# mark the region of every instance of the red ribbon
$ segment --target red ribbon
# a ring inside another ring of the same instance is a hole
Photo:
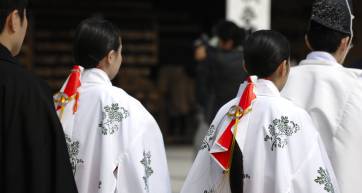
[[[224,170],[229,170],[230,168],[230,162],[232,154],[232,141],[234,140],[232,130],[231,130],[234,125],[235,125],[236,121],[237,118],[234,118],[229,124],[224,132],[218,140],[217,139],[217,144],[221,146],[226,151],[211,153],[211,154],[216,160],[222,166]],[[254,85],[250,77],[248,79],[248,83],[245,89],[244,90],[239,102],[238,106],[241,107],[242,111],[243,111],[243,115],[250,109],[252,101],[257,97],[253,91],[254,89]]]
[[[75,100],[75,103],[73,109],[73,113],[77,112],[79,95],[78,89],[81,85],[80,78],[81,74],[81,70],[80,66],[76,65],[72,68],[71,74],[69,75],[68,82],[67,82],[63,92],[66,98],[67,99],[64,99],[69,101],[73,96]],[[59,105],[58,105],[56,109],[58,110],[62,108],[61,104]]]

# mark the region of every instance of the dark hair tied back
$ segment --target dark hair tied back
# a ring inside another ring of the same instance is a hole
[[[281,62],[289,59],[290,55],[290,47],[289,42],[283,35],[278,32],[270,30],[261,30],[253,33],[248,37],[245,43],[244,50],[245,67],[249,75],[255,75],[260,78],[264,78],[269,76],[273,74],[277,69]]]
[[[73,50],[75,63],[84,67],[85,68],[92,68],[96,67],[99,62],[112,50],[117,51],[120,47],[121,43],[120,30],[114,25],[110,22],[106,20],[99,18],[90,18],[81,22],[78,27],[76,31],[74,45]]]

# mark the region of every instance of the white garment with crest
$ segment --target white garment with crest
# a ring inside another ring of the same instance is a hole
[[[282,91],[282,95],[307,111],[312,118],[319,132],[324,143],[341,189],[341,193],[361,193],[362,171],[362,93],[362,70],[347,68],[338,63],[332,55],[326,52],[312,52],[298,66],[291,68],[290,74],[287,83]]]
[[[243,161],[244,173],[243,178],[244,188],[243,193],[339,193],[338,186],[332,169],[319,135],[314,126],[309,116],[306,112],[280,96],[280,93],[273,83],[267,80],[260,79],[256,81],[254,90],[256,97],[251,106],[251,112],[242,117],[238,125],[238,130],[236,134],[236,140],[243,154]],[[183,187],[181,193],[226,193],[230,192],[229,180],[223,173],[222,169],[209,154],[220,151],[219,147],[215,142],[225,130],[231,120],[227,113],[231,107],[238,104],[242,92],[245,87],[244,83],[240,88],[238,96],[226,104],[220,109],[212,123],[208,133],[205,137],[200,150],[188,175]]]
[[[79,193],[122,193],[126,192],[133,193],[171,193],[168,169],[162,135],[156,122],[147,110],[142,106],[140,102],[133,98],[121,89],[113,86],[106,73],[99,69],[93,69],[85,70],[81,75],[81,86],[78,90],[80,94],[78,110],[74,115],[73,108],[74,100],[66,105],[61,120],[64,129],[74,175]]]

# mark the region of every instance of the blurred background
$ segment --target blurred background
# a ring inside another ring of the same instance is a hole
[[[90,16],[101,16],[115,23],[121,30],[124,60],[118,76],[113,80],[114,85],[121,88],[142,102],[145,107],[150,111],[158,122],[162,131],[166,145],[174,192],[179,192],[185,177],[209,124],[208,116],[216,116],[209,107],[211,91],[204,84],[210,83],[208,79],[202,79],[204,72],[200,70],[200,64],[206,58],[205,54],[212,54],[211,47],[218,47],[214,40],[217,35],[216,24],[225,19],[231,19],[240,26],[241,40],[240,45],[242,53],[242,39],[252,30],[266,28],[277,30],[285,35],[292,44],[292,63],[295,64],[305,57],[308,51],[304,43],[304,35],[308,25],[312,0],[229,0],[195,1],[150,0],[32,0],[29,9],[29,31],[20,58],[27,68],[49,83],[54,93],[59,90],[74,64],[72,56],[72,44],[74,31],[80,21]],[[354,23],[355,37],[353,41],[354,47],[348,56],[345,66],[361,67],[362,61],[362,1],[354,0],[353,5],[355,18]],[[236,63],[236,68],[242,69],[241,61]],[[238,88],[233,88],[236,93]]]

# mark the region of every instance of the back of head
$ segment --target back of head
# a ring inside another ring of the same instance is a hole
[[[353,16],[352,13],[352,0],[315,0],[313,4],[309,28],[307,32],[308,41],[312,49],[316,51],[325,51],[331,53],[336,52],[339,46],[342,39],[349,36],[353,36],[352,25]]]
[[[323,51],[331,53],[335,53],[340,45],[342,39],[349,36],[348,34],[337,31],[324,26],[324,25],[318,23],[314,21],[311,21],[310,24],[309,28],[307,32],[308,41],[311,47],[314,51]]]
[[[234,48],[243,44],[244,43],[245,35],[246,32],[245,31],[243,28],[239,28],[236,24],[230,21],[227,21],[223,20],[216,24],[214,28],[214,34],[220,39],[224,41],[231,40],[234,42]]]
[[[245,43],[244,49],[244,53],[245,67],[249,75],[255,75],[261,78],[265,78],[270,76],[276,71],[279,66],[284,60],[288,60],[290,56],[290,48],[289,41],[281,34],[275,31],[269,30],[261,30],[253,33],[248,37]]]
[[[24,17],[24,10],[26,9],[28,2],[27,0],[1,0],[0,3],[0,33],[2,33],[4,29],[5,25],[6,19],[11,12],[15,10],[18,10],[20,14],[21,19],[25,18]]]
[[[121,44],[120,30],[114,25],[110,22],[106,20],[99,18],[90,18],[81,22],[77,28],[75,36],[74,45],[73,50],[75,63],[82,66],[87,69],[88,68],[93,68],[97,67],[98,63],[112,50],[116,51],[120,48]]]

